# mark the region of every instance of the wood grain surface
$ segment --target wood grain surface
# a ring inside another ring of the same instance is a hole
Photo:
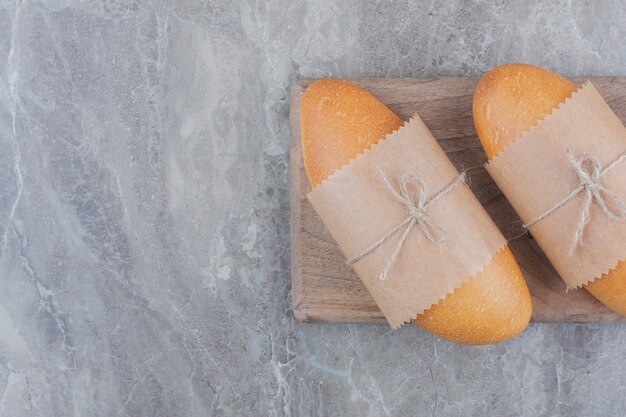
[[[311,189],[302,162],[299,112],[302,93],[311,80],[300,80],[292,87],[290,101],[291,150],[291,216],[292,282],[293,309],[296,319],[309,322],[385,322],[384,317],[355,273],[345,266],[345,258],[306,198],[306,193]],[[408,120],[415,112],[420,115],[458,169],[481,167],[471,173],[471,187],[508,240],[523,233],[520,220],[482,166],[487,159],[476,135],[472,120],[472,95],[478,78],[456,77],[441,78],[359,79],[352,80],[367,89],[403,119]],[[532,295],[533,307],[532,322],[618,322],[626,319],[610,311],[583,289],[565,294],[565,286],[532,238],[526,234],[510,241],[509,245],[523,272]],[[626,122],[626,77],[577,77],[571,79],[578,84],[590,79],[622,121]]]

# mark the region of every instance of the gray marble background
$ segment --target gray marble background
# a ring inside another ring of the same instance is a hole
[[[291,312],[288,155],[288,91],[298,77],[479,75],[494,65],[517,60],[542,65],[566,75],[626,75],[626,2],[582,1],[376,2],[366,6],[357,1],[158,2],[90,1],[0,1],[0,416],[62,416],[622,416],[626,414],[626,325],[532,325],[517,339],[491,347],[464,347],[441,341],[410,325],[392,333],[386,325],[317,325],[296,323]]]

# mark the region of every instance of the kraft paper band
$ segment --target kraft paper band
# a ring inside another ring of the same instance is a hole
[[[581,186],[580,172],[573,170],[568,153],[581,162],[591,161],[601,169],[608,166],[626,152],[626,129],[591,83],[587,82],[565,102],[533,127],[486,165],[488,171],[511,203],[524,223],[529,224],[531,233],[567,285],[568,290],[579,287],[606,273],[626,257],[626,222],[618,220],[619,216],[607,215],[616,208],[606,211],[602,204],[614,205],[626,201],[626,162],[618,163],[596,180],[602,192],[591,201],[581,236],[577,236],[577,229],[590,194],[584,190],[560,205],[565,198]],[[544,217],[545,213],[551,211],[556,205],[560,207]],[[573,244],[573,238],[579,239],[577,244]]]
[[[414,318],[441,300],[483,269],[507,242],[471,191],[463,182],[448,191],[426,210],[429,221],[446,231],[446,240],[439,245],[432,242],[416,226],[409,232],[386,280],[379,279],[381,274],[402,237],[402,233],[396,233],[374,250],[354,264],[354,268],[392,327],[396,328]],[[459,174],[421,119],[416,115],[401,128],[351,161],[308,194],[307,197],[347,258],[352,259],[360,255],[407,217],[406,207],[394,198],[380,178],[379,169],[392,181],[408,175],[419,179],[424,185],[429,198],[452,182]],[[413,189],[415,198],[419,190]]]

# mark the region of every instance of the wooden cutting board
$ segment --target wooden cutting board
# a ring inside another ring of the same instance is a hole
[[[385,322],[384,317],[355,273],[345,265],[345,258],[306,198],[310,187],[302,161],[299,112],[302,93],[311,80],[300,80],[292,87],[290,101],[291,150],[291,224],[292,290],[294,316],[300,320],[310,322]],[[472,120],[472,95],[478,78],[456,77],[439,78],[363,79],[352,80],[367,89],[404,120],[408,120],[415,112],[419,114],[458,169],[482,166],[487,160],[475,132]],[[565,286],[532,238],[526,234],[508,243],[526,278],[532,297],[533,305],[532,322],[618,322],[626,319],[610,311],[583,289],[565,294]],[[523,233],[520,219],[483,168],[471,172],[471,187],[508,240]],[[571,79],[578,84],[590,79],[622,121],[626,123],[626,77],[577,77]]]

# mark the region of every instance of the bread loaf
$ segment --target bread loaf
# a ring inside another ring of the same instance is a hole
[[[313,83],[305,90],[301,103],[301,121],[302,143],[304,165],[311,185],[316,187],[335,171],[393,131],[401,127],[404,122],[371,94],[354,83],[335,79],[323,79]],[[483,270],[437,304],[415,318],[414,323],[433,334],[454,342],[466,344],[487,344],[500,342],[518,334],[526,327],[531,315],[531,300],[526,284],[509,248],[505,246]]]
[[[476,88],[473,101],[473,115],[477,133],[488,158],[491,160],[517,139],[525,131],[549,114],[574,93],[577,89],[575,84],[546,69],[524,64],[510,64],[497,67],[486,73],[480,80]],[[600,301],[619,314],[626,315],[626,262],[622,261],[613,270],[584,286],[590,292]]]

